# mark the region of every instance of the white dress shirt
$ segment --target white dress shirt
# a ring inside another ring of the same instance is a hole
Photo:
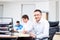
[[[41,19],[38,23],[36,22],[34,22],[33,27],[33,32],[35,33],[36,37],[36,38],[40,38],[41,39],[45,37],[49,37],[49,25],[48,21],[42,18]]]
[[[30,32],[32,29],[32,23],[33,22],[29,21],[26,23],[22,22],[21,24],[23,25],[23,30],[27,30],[25,31]]]

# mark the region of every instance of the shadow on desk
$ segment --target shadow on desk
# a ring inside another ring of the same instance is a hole
[[[18,37],[18,39],[16,40],[33,40],[33,38],[31,37]]]
[[[0,38],[0,40],[33,40],[33,38],[29,37],[18,37],[17,39],[15,38]]]

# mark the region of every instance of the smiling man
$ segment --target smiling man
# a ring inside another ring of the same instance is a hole
[[[33,32],[30,33],[30,36],[34,38],[40,38],[35,40],[37,40],[41,39],[45,37],[49,37],[49,25],[48,21],[42,18],[42,14],[41,10],[37,9],[34,11],[34,13],[35,21],[33,25]],[[47,40],[49,39],[45,39],[43,40]]]

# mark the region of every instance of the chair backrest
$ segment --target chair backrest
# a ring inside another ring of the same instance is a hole
[[[59,31],[59,27],[58,24],[59,26],[59,21],[54,21],[56,22],[49,21],[50,26],[49,31],[49,40],[53,40],[52,39],[55,33]]]
[[[49,21],[50,27],[54,27],[59,25],[59,21],[54,21],[56,22]]]

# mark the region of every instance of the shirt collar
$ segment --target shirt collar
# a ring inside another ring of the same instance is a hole
[[[43,19],[42,17],[39,22],[41,23]]]
[[[19,27],[21,25],[15,25]]]
[[[39,22],[37,23],[41,23],[43,19],[41,18]]]

